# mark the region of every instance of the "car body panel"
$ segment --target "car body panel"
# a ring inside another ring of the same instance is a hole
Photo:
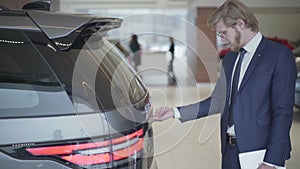
[[[15,12],[5,11],[1,11],[0,20],[0,28],[17,29],[24,29],[35,30],[39,30],[39,28],[34,24],[32,20],[26,16],[26,13],[21,11]]]
[[[5,167],[5,169],[20,169],[18,168],[27,169],[36,169],[34,168],[42,169],[57,169],[55,168],[64,169],[71,169],[71,167],[66,166],[62,164],[60,164],[54,161],[48,160],[31,160],[25,159],[27,160],[12,158],[14,157],[9,156],[6,154],[2,152],[0,152],[0,161],[1,167]]]
[[[70,140],[80,138],[97,137],[100,135],[109,135],[109,131],[107,123],[103,115],[99,114],[89,114],[85,115],[81,115],[49,117],[22,118],[10,119],[0,119],[2,128],[0,132],[1,137],[0,139],[0,143],[6,145],[16,146],[21,145],[25,143],[29,145],[34,145],[39,142],[49,141]],[[50,124],[56,124],[54,125],[48,125]]]
[[[40,11],[29,11],[28,14],[30,17],[50,39],[53,39],[67,36],[76,30],[88,23],[92,21],[95,17],[93,17],[86,15],[79,15],[81,16],[67,14],[65,13],[52,13],[51,19],[48,12]],[[69,21],[72,20],[72,22]]]

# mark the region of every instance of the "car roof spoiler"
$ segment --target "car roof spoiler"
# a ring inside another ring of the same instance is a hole
[[[41,11],[26,11],[31,18],[48,37],[50,39],[54,41],[60,50],[66,50],[70,48],[76,39],[83,35],[88,28],[90,36],[92,34],[91,30],[95,31],[93,33],[100,31],[103,36],[107,31],[112,29],[119,28],[122,22],[122,19],[117,18],[97,17],[92,15],[80,14],[70,14],[58,12],[51,12],[51,17],[49,12]]]
[[[50,0],[46,1],[48,0],[39,0],[41,1],[37,1],[26,3],[22,8],[22,9],[29,10],[39,10],[50,11]]]
[[[87,38],[100,30],[102,36],[104,36],[108,30],[120,27],[123,20],[118,18],[100,17],[95,16],[86,14],[64,13],[60,12],[54,12],[34,10],[11,10],[3,6],[0,6],[0,11],[3,15],[10,16],[26,16],[30,18],[28,21],[23,19],[25,25],[17,28],[22,29],[38,29],[42,31],[48,38],[55,42],[56,46],[61,50],[69,50],[77,38]],[[8,25],[0,25],[5,27],[16,27],[15,25],[19,25],[21,23],[17,23],[21,20],[11,20]]]

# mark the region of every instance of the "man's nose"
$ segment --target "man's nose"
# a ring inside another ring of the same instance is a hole
[[[229,43],[228,42],[226,38],[225,37],[221,37],[221,42],[225,44]]]

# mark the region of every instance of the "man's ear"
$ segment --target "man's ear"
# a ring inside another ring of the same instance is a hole
[[[237,29],[242,30],[246,28],[246,25],[244,24],[246,24],[244,20],[240,19],[238,19],[236,25]]]

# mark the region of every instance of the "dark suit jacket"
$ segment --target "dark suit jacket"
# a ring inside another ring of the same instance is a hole
[[[268,40],[263,37],[247,69],[239,89],[233,111],[236,138],[238,148],[240,152],[245,152],[263,149],[267,149],[264,161],[280,166],[284,166],[285,160],[290,158],[291,146],[289,134],[293,116],[294,96],[295,84],[297,73],[295,62],[292,52],[287,48],[277,43]],[[228,123],[230,90],[232,73],[235,61],[237,57],[237,53],[230,52],[224,58],[222,64],[223,69],[211,97],[201,102],[186,106],[178,107],[181,117],[182,122],[218,113],[221,113],[221,132],[222,154],[225,150],[226,138],[226,134]]]

